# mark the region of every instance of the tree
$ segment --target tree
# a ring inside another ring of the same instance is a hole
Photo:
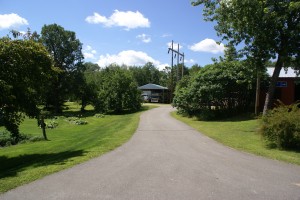
[[[84,64],[85,68],[85,72],[90,73],[99,71],[100,69],[99,65],[96,63],[89,62],[85,62]]]
[[[139,86],[141,86],[149,83],[158,84],[159,84],[160,80],[160,72],[150,61],[143,66],[136,66],[128,67],[128,69],[132,72],[135,79]]]
[[[102,112],[111,112],[120,113],[126,110],[129,111],[136,111],[140,109],[141,105],[141,94],[139,90],[138,91],[138,86],[131,72],[126,67],[122,67],[115,65],[111,65],[104,69],[99,72],[101,75],[96,77],[101,80],[97,80],[99,85],[98,95],[95,100],[94,105],[97,111]]]
[[[44,45],[52,57],[54,61],[54,65],[60,72],[55,79],[49,83],[49,92],[47,96],[47,107],[53,107],[56,113],[60,113],[62,110],[62,106],[65,100],[76,92],[74,91],[79,85],[77,84],[76,77],[81,76],[84,70],[83,64],[82,62],[83,58],[82,49],[82,45],[78,39],[77,40],[75,32],[65,30],[64,28],[56,24],[52,24],[50,25],[44,25],[41,32],[41,41]]]
[[[84,63],[84,73],[78,73],[75,77],[75,85],[77,85],[75,92],[75,97],[76,99],[81,101],[81,112],[85,112],[85,108],[88,104],[92,104],[95,100],[97,96],[97,84],[95,80],[95,78],[97,75],[100,69],[99,65],[94,63],[89,62],[85,62],[87,63]]]
[[[225,46],[226,47],[224,53],[224,60],[229,62],[239,60],[240,56],[239,56],[237,51],[236,49],[232,43],[230,43]]]
[[[245,46],[245,54],[250,53],[254,50],[261,52],[265,59],[275,58],[277,59],[274,72],[270,84],[265,102],[264,113],[273,106],[273,97],[277,79],[282,68],[289,66],[292,62],[297,63],[299,68],[300,58],[300,16],[299,12],[300,8],[300,2],[297,0],[231,0],[224,1],[214,0],[198,0],[192,2],[192,5],[204,5],[204,14],[206,20],[218,22],[215,28],[219,36],[222,36],[222,39],[227,40],[235,44],[244,42]]]
[[[251,99],[254,94],[255,73],[241,61],[230,61],[232,62],[222,61],[224,62],[215,63],[211,65],[208,65],[200,69],[200,72],[187,79],[182,79],[177,85],[173,105],[181,112],[191,116],[198,115],[206,119],[218,118],[246,111],[253,106],[251,103]]]
[[[12,40],[9,38],[2,38],[0,41],[0,98],[0,124],[4,125],[11,134],[17,144],[19,137],[19,130],[18,128],[23,118],[23,112],[30,117],[38,117],[39,113],[38,105],[41,103],[46,83],[51,80],[53,72],[52,65],[52,60],[47,51],[43,45],[32,40]]]
[[[200,71],[201,67],[200,65],[196,64],[195,64],[189,68],[188,71],[189,75],[191,76],[198,73]]]

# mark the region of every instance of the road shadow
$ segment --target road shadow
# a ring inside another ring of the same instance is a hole
[[[61,165],[65,164],[66,160],[70,158],[82,156],[84,153],[84,151],[80,150],[76,151],[69,151],[56,153],[42,154],[38,154],[20,155],[16,157],[12,157],[0,156],[0,179],[7,177],[10,177],[15,176],[20,172],[28,168],[52,165],[52,164]]]

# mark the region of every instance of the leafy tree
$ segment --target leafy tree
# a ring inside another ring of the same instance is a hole
[[[236,49],[232,43],[229,43],[229,44],[224,47],[226,47],[224,53],[224,60],[229,62],[239,60],[240,57]]]
[[[98,91],[98,95],[94,104],[97,111],[104,112],[113,112],[120,113],[126,110],[132,111],[136,111],[140,109],[141,105],[141,94],[139,90],[138,91],[138,86],[134,79],[132,73],[126,68],[115,65],[111,65],[97,73],[100,73],[101,75],[97,77],[100,78],[100,86]]]
[[[206,20],[218,22],[215,28],[219,36],[222,36],[222,39],[228,40],[235,44],[244,42],[245,46],[245,53],[261,52],[265,59],[275,58],[277,59],[274,72],[271,81],[267,95],[264,108],[264,114],[273,104],[273,97],[277,79],[282,68],[288,66],[292,63],[298,63],[298,68],[300,61],[300,17],[299,13],[300,7],[300,2],[297,0],[240,0],[221,1],[217,0],[197,0],[192,2],[193,5],[204,4],[204,14]]]
[[[84,64],[85,70],[85,72],[89,72],[87,73],[92,72],[96,72],[100,70],[100,68],[98,64],[96,63],[89,62],[85,62]]]
[[[98,89],[97,85],[97,81],[95,81],[95,77],[96,77],[100,69],[99,65],[94,63],[89,62],[85,62],[87,63],[84,63],[84,73],[79,72],[75,78],[75,85],[77,85],[75,92],[75,97],[76,99],[81,101],[81,111],[84,112],[85,108],[88,104],[92,104],[95,100],[97,96],[97,89]]]
[[[135,79],[139,86],[141,86],[150,83],[156,84],[160,84],[160,73],[158,69],[150,62],[147,63],[141,67],[137,66],[129,67],[129,70],[132,72]]]
[[[189,68],[188,71],[189,75],[192,75],[197,74],[200,70],[201,68],[202,67],[197,64],[194,65],[190,67],[192,68]]]
[[[82,76],[84,69],[82,61],[83,59],[82,49],[82,45],[78,39],[77,40],[75,32],[65,30],[64,28],[56,24],[52,24],[50,25],[44,25],[41,32],[41,41],[44,45],[52,57],[54,61],[54,66],[59,69],[60,73],[57,75],[56,79],[49,83],[49,92],[47,95],[47,107],[53,107],[55,112],[59,113],[65,100],[69,98],[72,95],[76,94],[76,88],[83,82],[77,81],[79,76]]]
[[[19,134],[19,125],[23,118],[23,113],[24,113],[31,117],[37,117],[39,114],[38,104],[41,103],[46,83],[52,78],[53,71],[51,67],[52,65],[52,61],[47,51],[43,45],[32,40],[12,40],[8,38],[2,38],[0,41],[0,98],[0,124],[5,126],[7,130],[11,133],[13,138],[15,138],[15,142],[18,142]]]
[[[186,80],[184,78],[177,86],[174,99],[173,104],[179,111],[188,115],[199,115],[203,118],[208,119],[230,115],[248,110],[252,106],[251,99],[254,94],[254,89],[255,77],[253,71],[246,66],[242,61],[236,61],[228,62],[224,61],[219,63],[215,63],[201,68],[199,73]]]

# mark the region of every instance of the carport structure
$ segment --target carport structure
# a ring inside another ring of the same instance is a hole
[[[152,102],[167,103],[168,101],[169,91],[167,87],[164,87],[160,85],[150,83],[139,87],[137,88],[141,90],[142,90],[142,96],[144,101]]]

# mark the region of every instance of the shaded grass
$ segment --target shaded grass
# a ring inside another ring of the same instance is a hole
[[[114,149],[129,140],[137,128],[139,121],[139,117],[142,112],[155,106],[143,106],[142,111],[135,113],[120,115],[107,115],[103,118],[94,117],[94,113],[91,107],[81,118],[89,123],[86,125],[79,125],[71,124],[67,121],[65,116],[59,116],[56,120],[58,123],[58,127],[53,129],[46,129],[49,141],[43,141],[21,144],[0,149],[0,193],[4,192],[21,185],[43,177],[47,175],[70,167],[101,155],[109,151]],[[42,132],[40,128],[37,127],[37,123],[35,119],[27,119],[21,124],[20,129],[22,133],[41,136]],[[64,114],[70,116],[76,116],[80,114],[77,110],[81,108],[75,104],[68,103],[69,109]]]
[[[183,117],[174,112],[170,114],[177,119],[189,125],[204,134],[225,145],[233,148],[239,150],[251,153],[273,159],[283,161],[300,165],[300,152],[292,151],[288,151],[270,148],[267,143],[263,140],[258,132],[259,126],[259,121],[260,120],[245,116],[231,118],[227,120],[219,121],[199,121],[194,118]]]

